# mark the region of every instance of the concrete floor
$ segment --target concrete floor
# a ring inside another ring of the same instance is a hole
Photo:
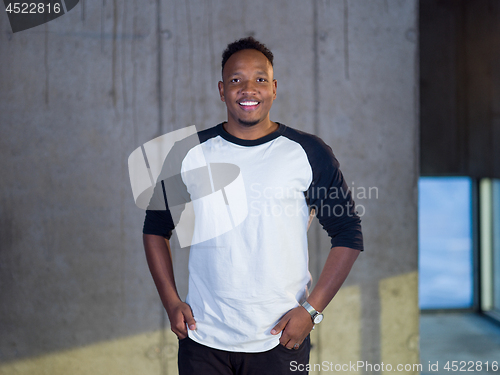
[[[454,373],[495,374],[500,374],[500,325],[496,324],[484,317],[473,313],[438,313],[434,314],[422,313],[420,319],[420,347],[421,363],[423,367],[422,375],[432,374],[436,375]],[[452,366],[452,361],[458,361],[454,372]],[[444,368],[448,362],[450,370]],[[482,363],[482,369],[476,366]]]

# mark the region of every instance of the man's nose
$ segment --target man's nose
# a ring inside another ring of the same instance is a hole
[[[256,87],[255,82],[251,81],[245,81],[243,84],[242,89],[242,93],[246,93],[246,94],[250,93],[254,93],[257,91]]]

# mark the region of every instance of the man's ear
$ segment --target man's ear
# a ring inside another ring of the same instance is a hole
[[[277,99],[276,98],[277,90],[277,80],[275,79],[273,79],[273,100]]]
[[[221,101],[224,102],[225,102],[224,93],[224,89],[223,82],[221,81],[218,82],[218,87]]]

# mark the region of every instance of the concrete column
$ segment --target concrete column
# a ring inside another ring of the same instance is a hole
[[[220,78],[220,56],[227,43],[251,34],[263,42],[275,53],[275,75],[278,81],[278,97],[272,110],[272,119],[318,135],[332,146],[362,214],[366,248],[341,291],[325,312],[325,321],[314,331],[311,364],[362,362],[372,364],[418,364],[417,246],[418,100],[416,1],[355,0],[246,2],[201,0],[113,1],[94,2],[81,0],[75,9],[50,23],[12,35],[6,14],[0,12],[0,167],[2,182],[0,190],[0,374],[175,374],[176,339],[168,330],[168,322],[145,263],[141,238],[143,212],[134,205],[127,169],[127,157],[136,147],[166,132],[194,124],[201,130],[225,120],[225,108],[218,98],[217,82]],[[316,223],[310,230],[310,269],[316,280],[330,247],[327,236]],[[187,253],[175,249],[174,258],[181,294],[186,294]],[[373,373],[362,367],[351,373]]]

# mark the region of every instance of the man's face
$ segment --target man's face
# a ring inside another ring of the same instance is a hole
[[[246,49],[233,54],[227,61],[224,67],[223,74],[223,81],[219,83],[219,89],[221,100],[226,103],[228,116],[228,121],[237,123],[244,126],[253,126],[267,119],[273,102],[276,97],[277,81],[273,79],[273,69],[271,64],[264,54],[256,50],[250,49]]]

